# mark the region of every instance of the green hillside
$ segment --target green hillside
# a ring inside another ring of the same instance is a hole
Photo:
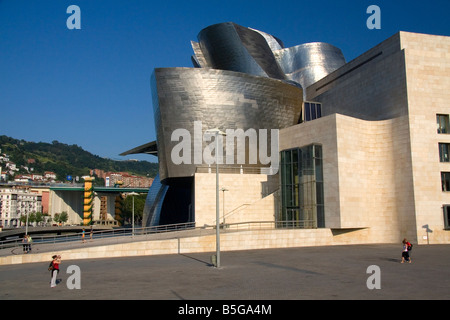
[[[76,176],[80,176],[89,175],[89,169],[100,169],[105,171],[122,172],[127,172],[134,175],[155,177],[158,170],[158,164],[145,161],[120,161],[103,158],[84,150],[79,145],[68,145],[55,140],[51,143],[37,142],[29,142],[8,137],[4,135],[0,137],[0,143],[1,153],[8,155],[11,162],[15,163],[17,167],[26,166],[33,168],[33,173],[39,174],[49,170],[57,174],[57,180],[64,181],[67,175]],[[27,159],[34,159],[34,163],[29,163]],[[23,169],[18,173],[24,173]]]

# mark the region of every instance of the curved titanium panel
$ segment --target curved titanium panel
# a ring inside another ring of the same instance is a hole
[[[241,72],[254,75],[293,81],[301,85],[304,89],[337,69],[345,64],[345,59],[340,49],[327,43],[316,42],[303,44],[289,48],[284,48],[282,41],[271,35],[258,30],[244,27],[231,22],[212,25],[202,30],[198,35],[199,43],[192,43],[194,53],[193,60],[194,66]]]
[[[284,48],[284,45],[282,41],[274,36],[256,29],[250,28],[249,29],[259,33],[264,37],[270,48],[273,51],[279,50]]]
[[[228,129],[241,129],[245,131],[249,129],[279,129],[294,125],[298,123],[303,100],[301,88],[286,83],[282,81],[263,77],[258,77],[240,73],[213,69],[193,68],[161,68],[155,70],[152,79],[155,101],[154,108],[161,182],[167,178],[192,176],[195,172],[194,154],[193,145],[198,132],[202,135],[207,129],[218,128],[224,131]],[[172,133],[177,129],[187,129],[192,138],[191,147],[191,164],[174,164],[171,158],[171,151],[180,141],[171,141]],[[200,121],[202,126],[199,130],[194,131],[194,121]],[[210,142],[202,142],[203,151]],[[261,163],[256,166],[261,167]]]
[[[157,174],[149,190],[146,200],[143,212],[142,227],[150,227],[159,225],[160,218],[161,212],[162,207],[165,196],[169,187],[162,184],[159,178],[159,174]]]
[[[308,43],[276,51],[274,53],[281,68],[282,68],[288,79],[292,80],[300,84],[304,89],[321,79],[345,64],[345,59],[340,49],[327,43],[314,42],[316,43]]]
[[[194,52],[194,55],[191,57],[194,67],[207,67],[208,65],[206,61],[200,48],[199,42],[191,41],[191,45]]]
[[[198,35],[199,45],[209,68],[233,71],[278,79],[285,79],[284,73],[278,65],[271,49],[265,37],[260,33],[230,22],[210,26],[202,30]],[[197,59],[200,60],[200,56],[196,53]]]

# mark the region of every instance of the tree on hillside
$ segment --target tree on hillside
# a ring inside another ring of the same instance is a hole
[[[17,166],[28,165],[28,159],[35,159],[34,168],[34,173],[42,173],[45,171],[51,171],[57,173],[57,180],[61,181],[65,181],[67,175],[76,176],[88,175],[90,169],[99,169],[105,171],[128,172],[132,174],[143,176],[155,177],[158,171],[158,164],[153,162],[145,161],[123,161],[104,158],[84,150],[79,145],[68,145],[55,140],[51,143],[39,142],[37,143],[14,139],[3,135],[0,135],[0,146],[2,153],[6,153]]]

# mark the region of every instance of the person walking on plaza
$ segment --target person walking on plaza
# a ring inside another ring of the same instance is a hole
[[[85,243],[85,230],[83,227],[82,232],[82,237],[81,235],[82,239],[82,243]]]
[[[413,262],[412,261],[412,258],[411,253],[413,245],[405,238],[404,240],[406,241],[407,249],[408,249],[408,253],[409,263]]]
[[[29,253],[31,251],[31,247],[32,239],[30,235],[25,235],[22,241],[23,247],[23,252],[25,253]]]
[[[408,246],[408,242],[406,238],[402,241],[403,244],[402,259],[401,263],[405,263],[403,262],[408,261],[410,263],[411,263],[410,256],[409,258]]]
[[[23,250],[24,253],[28,253],[28,238],[26,234],[22,240]]]
[[[27,253],[31,251],[32,249],[31,244],[32,246],[32,241],[33,241],[30,235],[27,235],[27,243],[28,241],[27,249]]]
[[[51,285],[50,283],[51,288],[55,287],[56,285],[56,279],[57,275],[59,272],[59,265],[61,262],[61,256],[59,255],[56,255],[52,256],[53,259],[49,267],[49,269],[51,272]]]

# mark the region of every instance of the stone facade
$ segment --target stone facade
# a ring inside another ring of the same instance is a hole
[[[450,205],[450,192],[442,191],[441,172],[450,172],[450,162],[440,162],[438,143],[450,143],[450,135],[436,133],[436,114],[450,115],[450,37],[400,32],[360,56],[306,89],[306,101],[322,102],[322,117],[280,130],[279,151],[315,144],[322,145],[324,186],[325,226],[334,237],[345,235],[347,243],[399,243],[404,237],[418,244],[450,242],[450,231],[445,228],[443,205]],[[233,212],[225,222],[266,221],[276,218],[280,205],[276,192],[267,196],[262,194],[261,185],[270,176],[256,175],[231,175],[221,174],[219,185],[229,187],[225,195],[225,212]],[[215,174],[195,174],[195,210],[197,226],[215,223]],[[274,184],[279,183],[278,175],[271,178]]]
[[[414,224],[410,219],[414,219],[413,210],[413,197],[410,171],[407,166],[402,166],[399,160],[404,158],[407,153],[401,153],[396,148],[397,143],[391,139],[392,132],[396,130],[405,135],[407,124],[404,118],[379,121],[367,121],[338,114],[334,114],[280,131],[280,150],[316,143],[322,145],[323,160],[325,218],[325,227],[333,229],[336,234],[343,232],[355,232],[355,243],[390,242],[399,242],[401,237],[415,238],[415,233],[404,233],[412,228]],[[368,229],[362,233],[357,231]]]
[[[450,115],[450,37],[400,32],[316,83],[307,89],[307,100],[321,102],[323,118],[281,130],[280,135],[280,150],[316,143],[323,145],[325,209],[326,227],[347,232],[361,228],[368,230],[354,238],[354,242],[398,242],[405,237],[417,243],[450,243],[450,231],[445,230],[443,210],[443,205],[450,203],[450,193],[442,191],[440,172],[450,171],[450,163],[439,162],[438,143],[450,143],[449,134],[438,134],[436,128],[436,114]]]
[[[440,176],[440,172],[450,171],[450,163],[443,163],[439,161],[438,143],[450,143],[450,134],[438,134],[436,128],[436,114],[450,115],[450,37],[407,33],[401,32],[401,43],[405,53],[408,96],[409,124],[410,130],[411,150],[416,226],[419,242],[428,243],[422,238],[427,235],[426,230],[433,231],[428,233],[429,243],[450,243],[450,230],[444,230],[443,209],[443,204],[450,204],[450,193],[442,191]]]
[[[279,180],[277,175],[270,176],[261,174],[220,173],[219,168],[219,189],[225,188],[228,191],[220,191],[219,197],[220,205],[220,223],[239,223],[253,221],[274,221],[274,216],[277,209],[277,200],[273,190],[278,189]],[[195,178],[195,216],[196,226],[215,225],[216,221],[216,178],[215,171],[211,173],[196,173]]]

